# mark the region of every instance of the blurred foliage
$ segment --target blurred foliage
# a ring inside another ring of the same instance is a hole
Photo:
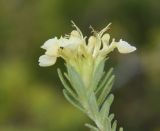
[[[72,30],[70,20],[74,20],[86,35],[90,32],[88,28],[90,24],[97,29],[101,29],[111,21],[113,24],[110,33],[118,39],[122,38],[134,45],[138,48],[137,52],[127,56],[115,54],[111,55],[110,62],[106,67],[115,66],[116,81],[113,92],[115,95],[115,101],[111,110],[115,113],[120,125],[124,126],[125,130],[132,131],[160,131],[160,106],[159,102],[160,98],[160,12],[160,1],[158,0],[99,0],[36,0],[0,0],[0,131],[76,131],[87,131],[87,128],[84,128],[83,123],[88,120],[83,114],[69,104],[62,95],[62,86],[58,78],[56,70],[57,67],[64,67],[62,61],[59,59],[55,66],[47,68],[40,68],[37,61],[39,57],[44,51],[39,48],[47,39],[64,34]]]

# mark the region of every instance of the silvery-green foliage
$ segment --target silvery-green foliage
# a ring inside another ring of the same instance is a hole
[[[90,82],[89,87],[86,87],[80,75],[71,65],[67,64],[66,63],[67,73],[62,73],[60,69],[58,69],[58,73],[61,81],[64,87],[63,92],[65,97],[71,104],[79,109],[87,115],[95,124],[93,125],[87,123],[87,124],[84,125],[91,129],[91,131],[115,131],[118,129],[116,120],[114,120],[114,114],[110,114],[110,111],[111,105],[114,99],[114,95],[111,92],[111,91],[113,84],[115,78],[113,74],[113,68],[111,68],[106,72],[104,71],[105,61],[107,60],[102,60],[98,66],[96,68],[92,76],[92,80]],[[119,128],[119,131],[123,131],[123,128]]]

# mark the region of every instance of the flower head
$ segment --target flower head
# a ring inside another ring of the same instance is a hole
[[[108,54],[116,48],[117,48],[120,53],[129,53],[134,51],[137,49],[133,46],[132,46],[125,41],[124,42],[121,38],[117,43],[114,38],[113,38],[110,43],[110,34],[106,33],[110,25],[111,24],[108,25],[103,29],[99,32],[96,32],[92,27],[93,35],[89,37],[88,41],[88,45],[85,38],[79,28],[72,22],[74,27],[77,28],[74,30],[68,35],[59,38],[55,37],[46,41],[41,47],[42,48],[46,50],[45,55],[42,55],[39,59],[39,65],[42,66],[50,66],[56,63],[57,57],[61,57],[62,58],[68,63],[77,68],[77,70],[82,71],[84,66],[82,65],[87,66],[83,64],[87,62],[94,63],[100,62],[100,60],[104,59]]]
[[[50,66],[55,64],[58,57],[60,57],[64,59],[66,63],[72,66],[80,75],[87,88],[91,81],[96,69],[100,63],[102,61],[107,57],[110,52],[117,48],[120,53],[129,53],[134,51],[137,49],[133,46],[132,46],[125,41],[122,40],[122,39],[117,42],[114,38],[110,41],[110,36],[107,32],[110,25],[111,24],[108,25],[103,29],[99,32],[95,31],[92,27],[93,36],[92,34],[86,42],[86,37],[83,37],[83,35],[79,28],[78,28],[72,21],[73,25],[76,29],[72,31],[69,35],[65,35],[63,38],[62,35],[59,39],[55,37],[46,41],[41,47],[42,48],[46,50],[44,55],[40,56],[39,61],[39,65],[42,66]]]

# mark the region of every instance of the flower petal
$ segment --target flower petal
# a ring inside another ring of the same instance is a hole
[[[57,57],[47,56],[48,55],[43,55],[39,57],[39,61],[37,62],[39,62],[39,66],[46,67],[46,66],[50,66],[54,64],[55,64]]]
[[[108,47],[109,45],[110,35],[107,33],[103,35],[102,38],[103,47]]]
[[[42,48],[47,50],[47,49],[51,47],[55,44],[59,42],[58,41],[57,37],[50,39],[45,42],[41,47]]]
[[[87,49],[89,53],[93,53],[93,51],[97,41],[96,37],[92,36],[90,36],[88,40],[88,42]]]
[[[82,39],[79,37],[75,35],[76,36],[70,36],[70,38],[68,39],[61,37],[59,40],[60,47],[69,48],[70,49],[74,49],[78,47],[76,46],[78,46],[83,43],[84,43],[84,39]]]
[[[125,41],[121,40],[117,43],[116,42],[116,47],[117,47],[119,52],[122,53],[128,53],[132,52],[136,50],[136,47],[132,46]]]
[[[46,55],[51,56],[57,57],[58,55],[58,53],[59,45],[56,43],[54,44],[48,48],[47,49],[45,53]]]

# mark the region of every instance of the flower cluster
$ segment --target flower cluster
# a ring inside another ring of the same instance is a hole
[[[106,32],[108,29],[110,24],[99,32],[97,32],[93,30],[93,35],[89,37],[88,42],[86,41],[86,37],[83,37],[83,35],[79,28],[73,23],[73,25],[76,29],[71,32],[70,35],[66,35],[65,37],[60,37],[59,39],[56,37],[53,38],[46,41],[41,47],[42,48],[46,50],[45,54],[39,57],[39,65],[42,66],[50,66],[56,63],[57,57],[59,57],[63,58],[66,62],[71,63],[74,65],[74,62],[78,59],[82,60],[82,58],[85,58],[90,57],[90,58],[95,60],[97,57],[101,57],[104,58],[112,51],[116,48],[117,48],[120,53],[129,53],[134,51],[137,49],[133,46],[132,46],[125,41],[124,42],[121,38],[117,43],[113,38],[110,42],[110,35],[107,33]]]

